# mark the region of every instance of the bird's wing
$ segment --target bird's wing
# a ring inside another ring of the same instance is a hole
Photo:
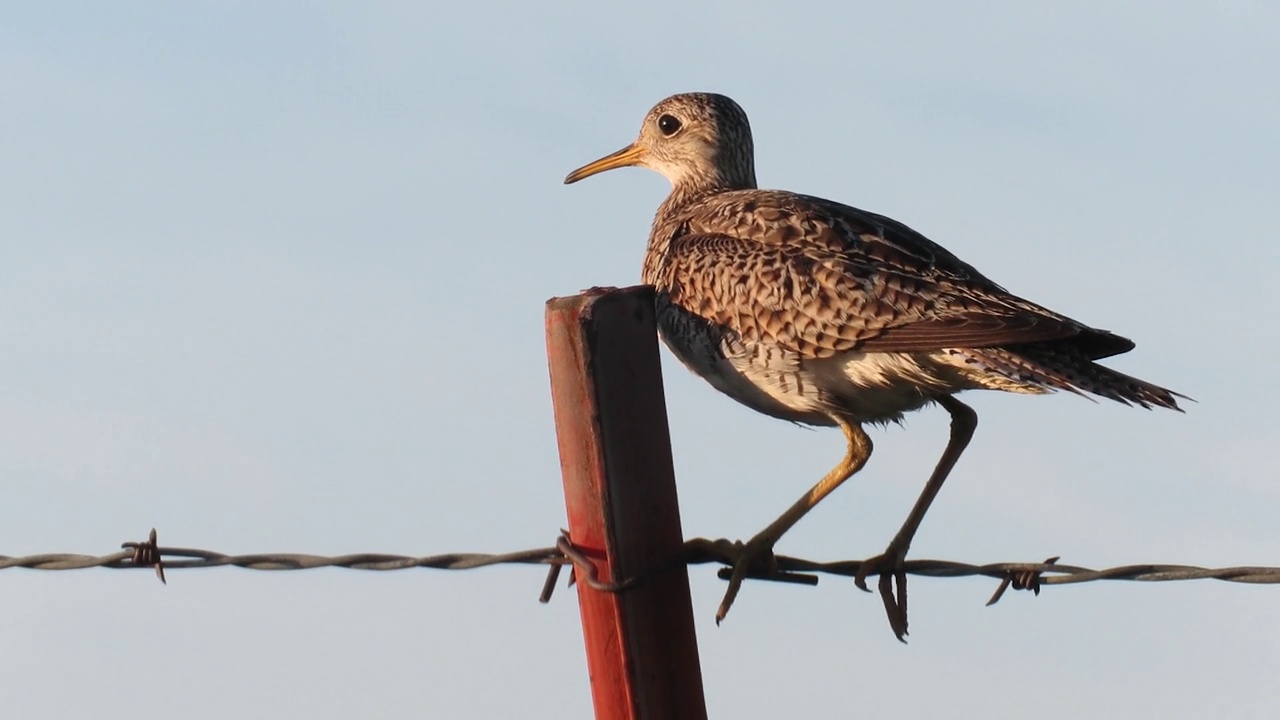
[[[658,271],[658,282],[675,304],[736,332],[744,341],[767,341],[808,357],[827,357],[846,351],[911,352],[960,347],[989,347],[1069,339],[1095,359],[1132,349],[1130,340],[1082,324],[1013,295],[914,230],[888,218],[819,199],[778,192],[750,191],[724,194],[690,209],[673,237]]]

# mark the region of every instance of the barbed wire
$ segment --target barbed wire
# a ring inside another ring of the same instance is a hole
[[[71,570],[94,568],[121,569],[152,568],[163,583],[166,570],[237,566],[253,570],[302,570],[327,567],[372,571],[390,571],[423,568],[446,570],[466,570],[499,565],[544,565],[550,568],[539,600],[549,601],[561,567],[571,564],[575,569],[569,584],[580,581],[602,591],[619,592],[645,581],[646,577],[633,577],[610,583],[599,581],[593,561],[578,550],[563,529],[554,546],[504,553],[451,553],[423,556],[376,553],[359,553],[331,556],[297,553],[261,553],[234,555],[202,549],[159,546],[154,528],[146,541],[123,543],[119,552],[99,556],[64,553],[49,553],[21,556],[0,556],[0,569]],[[1280,567],[1252,566],[1209,568],[1178,564],[1143,563],[1100,569],[1060,564],[1057,556],[1038,563],[1005,562],[981,564],[925,559],[904,561],[906,574],[931,578],[986,577],[1001,580],[988,605],[996,603],[1008,588],[1038,592],[1042,586],[1110,580],[1160,582],[1206,579],[1253,584],[1280,584]],[[820,574],[855,578],[863,562],[859,559],[822,562],[778,554],[774,571],[749,575],[756,579],[816,585]],[[722,564],[721,577],[726,577],[743,545],[734,541],[697,538],[686,541],[682,552],[670,565]],[[655,568],[650,575],[668,568]]]

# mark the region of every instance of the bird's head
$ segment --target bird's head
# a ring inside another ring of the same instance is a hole
[[[601,172],[619,167],[639,166],[651,169],[666,177],[676,189],[691,188],[743,189],[756,187],[751,130],[746,114],[736,102],[726,96],[708,93],[684,93],[666,98],[653,107],[646,116],[637,139],[626,147],[575,170],[564,179],[569,184]]]

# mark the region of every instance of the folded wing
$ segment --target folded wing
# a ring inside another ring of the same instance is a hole
[[[667,289],[671,301],[741,335],[744,340],[770,342],[806,357],[827,357],[847,351],[916,352],[950,348],[997,347],[1049,341],[1065,341],[1094,360],[1128,351],[1134,343],[1109,332],[1090,327],[1011,294],[921,234],[891,219],[828,201],[791,194],[753,192],[747,206],[732,193],[725,193],[714,206],[699,208],[680,225],[657,272],[657,284]]]

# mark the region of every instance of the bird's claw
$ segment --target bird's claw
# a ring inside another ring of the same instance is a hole
[[[908,633],[907,606],[907,583],[904,567],[906,549],[898,550],[891,545],[883,554],[865,560],[860,566],[854,580],[855,584],[859,589],[870,592],[866,582],[867,575],[879,574],[878,588],[890,626],[898,640],[905,643],[905,637]]]
[[[726,616],[736,597],[744,580],[751,574],[773,574],[777,572],[777,565],[772,548],[773,542],[756,537],[745,543],[737,542],[735,546],[736,557],[733,562],[733,569],[728,581],[729,585],[715,616],[716,625],[719,625]]]

